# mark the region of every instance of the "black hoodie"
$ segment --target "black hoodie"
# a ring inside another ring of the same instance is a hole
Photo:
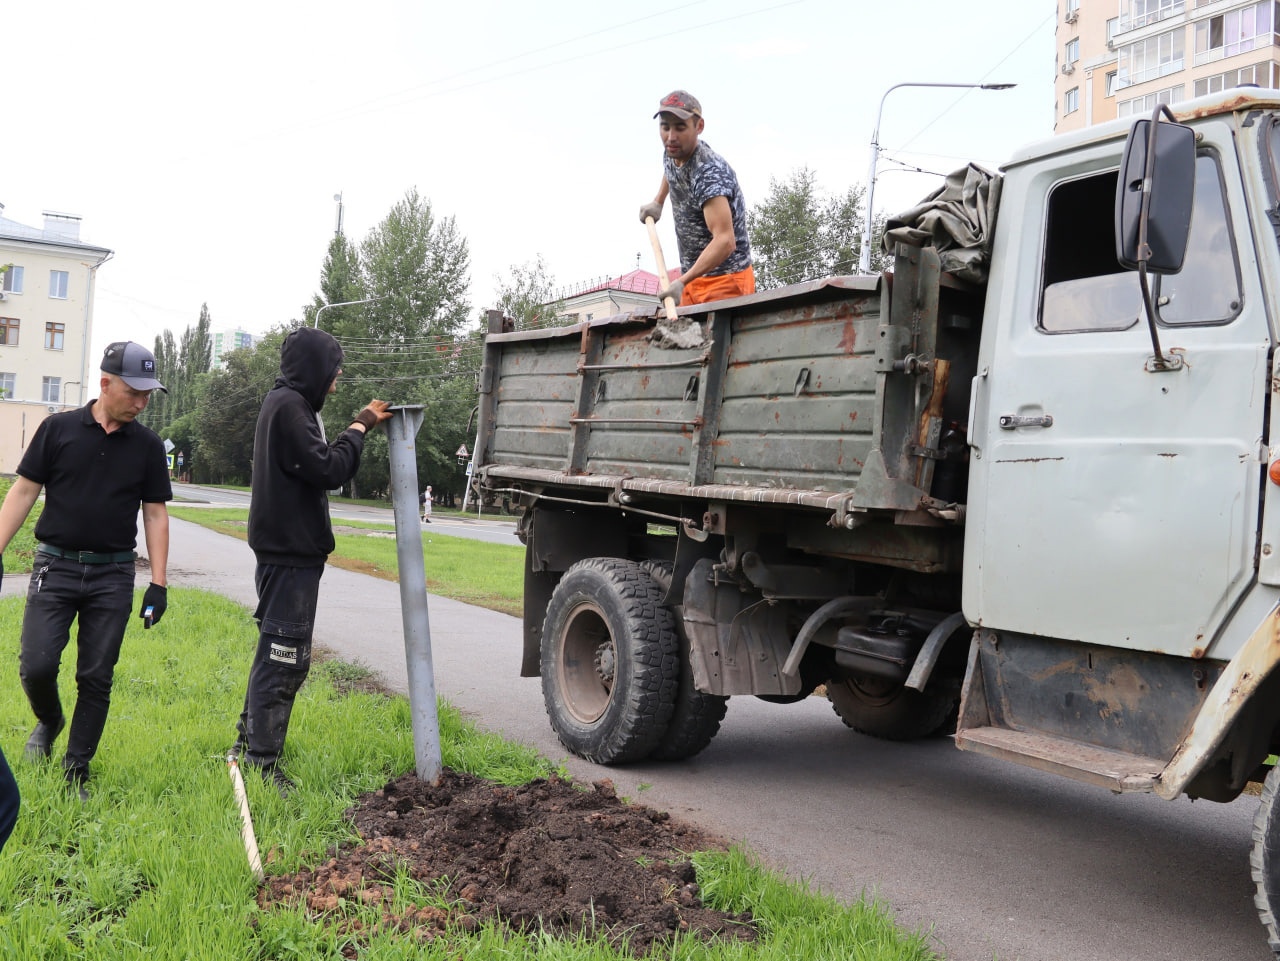
[[[327,443],[318,416],[343,359],[343,350],[332,334],[305,326],[291,332],[282,343],[280,374],[262,404],[255,431],[248,539],[259,563],[298,567],[322,566],[335,545],[330,522],[327,492],[344,484],[357,472],[365,436],[360,430],[349,428]]]

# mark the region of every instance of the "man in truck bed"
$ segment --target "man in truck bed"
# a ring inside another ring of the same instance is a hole
[[[705,127],[699,101],[684,90],[676,90],[662,99],[656,116],[660,121],[660,135],[665,148],[663,177],[654,200],[641,206],[640,220],[659,220],[665,200],[670,193],[680,258],[681,275],[658,293],[660,301],[670,295],[678,304],[691,305],[754,293],[755,283],[748,236],[745,199],[732,167],[698,137]]]

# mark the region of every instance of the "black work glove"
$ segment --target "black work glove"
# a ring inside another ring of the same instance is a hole
[[[144,594],[142,605],[139,615],[144,621],[144,627],[149,628],[153,625],[159,623],[167,607],[167,588],[154,583],[150,583]]]
[[[4,571],[3,560],[3,556],[4,555],[0,554],[0,584],[2,584]]]

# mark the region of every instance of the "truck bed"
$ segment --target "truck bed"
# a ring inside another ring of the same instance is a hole
[[[837,277],[683,310],[672,326],[660,313],[623,315],[555,329],[489,334],[482,377],[480,429],[476,462],[483,487],[500,488],[507,482],[613,490],[714,501],[786,504],[836,511],[917,510],[930,487],[939,437],[949,416],[967,413],[968,380],[948,399],[952,361],[938,356],[939,273],[931,251],[914,251],[917,257],[884,277]]]

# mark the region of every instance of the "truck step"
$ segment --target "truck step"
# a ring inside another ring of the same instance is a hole
[[[1041,732],[1021,731],[992,727],[980,727],[956,732],[955,740],[958,748],[993,756],[1102,787],[1118,793],[1148,793],[1153,791],[1156,779],[1166,766],[1165,761],[1096,746]]]

